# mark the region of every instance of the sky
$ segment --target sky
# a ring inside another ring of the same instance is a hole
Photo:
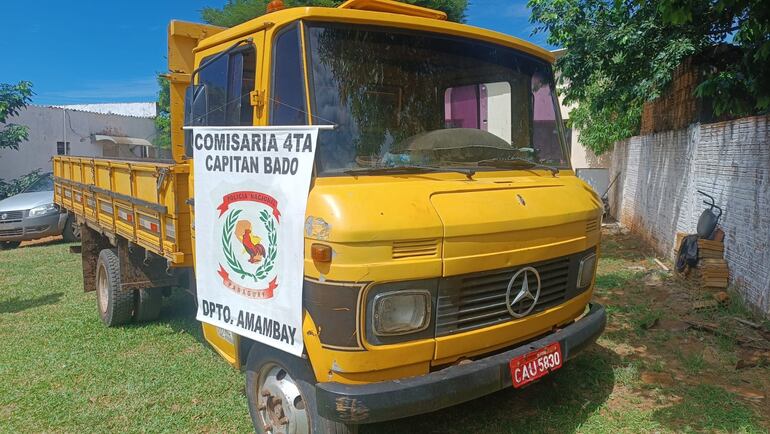
[[[35,94],[32,103],[42,105],[77,104],[107,102],[155,102],[158,89],[155,78],[158,72],[166,72],[166,43],[168,22],[173,19],[200,21],[200,10],[205,7],[221,7],[227,0],[133,0],[129,1],[95,0],[4,0],[1,8],[4,35],[0,40],[0,83],[15,83],[21,80],[32,81]],[[471,0],[467,13],[467,24],[499,31],[545,46],[544,35],[531,36],[532,29],[525,0]]]

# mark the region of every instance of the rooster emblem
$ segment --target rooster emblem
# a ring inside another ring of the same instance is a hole
[[[241,242],[244,248],[245,253],[249,254],[249,263],[256,264],[260,263],[265,255],[265,249],[261,242],[261,238],[252,233],[252,224],[247,220],[239,220],[236,224],[235,231],[235,235]]]

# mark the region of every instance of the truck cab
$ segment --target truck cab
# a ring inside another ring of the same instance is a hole
[[[169,269],[195,269],[194,236],[210,228],[194,227],[193,148],[183,126],[253,126],[322,125],[330,127],[319,132],[314,171],[308,195],[304,231],[304,284],[302,290],[304,352],[300,358],[203,322],[204,337],[225,360],[245,372],[250,411],[257,433],[355,432],[358,425],[411,416],[458,404],[507,387],[521,387],[558,368],[601,335],[607,319],[603,307],[590,302],[599,249],[602,202],[572,171],[552,71],[553,56],[546,50],[506,35],[448,21],[442,12],[387,0],[351,0],[336,8],[302,7],[276,10],[230,29],[172,21],[169,36],[173,163],[162,168],[173,176],[174,195],[158,186],[158,198],[169,204],[152,217],[160,221],[159,234],[174,230],[174,242],[140,244],[154,257],[165,258]],[[115,244],[114,237],[97,243],[102,247]]]

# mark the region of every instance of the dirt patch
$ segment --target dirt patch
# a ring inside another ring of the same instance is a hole
[[[701,288],[697,281],[666,271],[655,262],[654,255],[640,240],[628,234],[616,231],[604,234],[602,257],[598,273],[595,298],[606,305],[610,315],[607,330],[600,342],[619,356],[624,363],[636,364],[640,370],[639,381],[614,390],[608,405],[612,410],[620,412],[631,409],[622,402],[643,402],[652,409],[669,430],[731,431],[733,426],[718,420],[699,426],[696,413],[689,420],[687,403],[691,398],[701,402],[691,402],[692,409],[705,406],[711,400],[741,406],[765,429],[770,428],[770,408],[767,397],[770,386],[770,370],[767,359],[770,355],[767,325],[752,317],[737,302],[738,297],[731,293],[723,294]],[[701,302],[710,300],[716,302],[707,309],[693,309]]]
[[[24,247],[39,246],[54,244],[58,243],[63,242],[63,238],[60,236],[50,236],[34,240],[24,241],[20,244],[20,247]]]

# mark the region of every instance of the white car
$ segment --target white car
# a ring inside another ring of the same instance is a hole
[[[23,192],[0,201],[0,250],[16,248],[22,241],[31,240],[62,234],[65,241],[71,242],[80,240],[79,228],[72,215],[60,210],[54,202],[53,181],[51,173],[44,175]]]

